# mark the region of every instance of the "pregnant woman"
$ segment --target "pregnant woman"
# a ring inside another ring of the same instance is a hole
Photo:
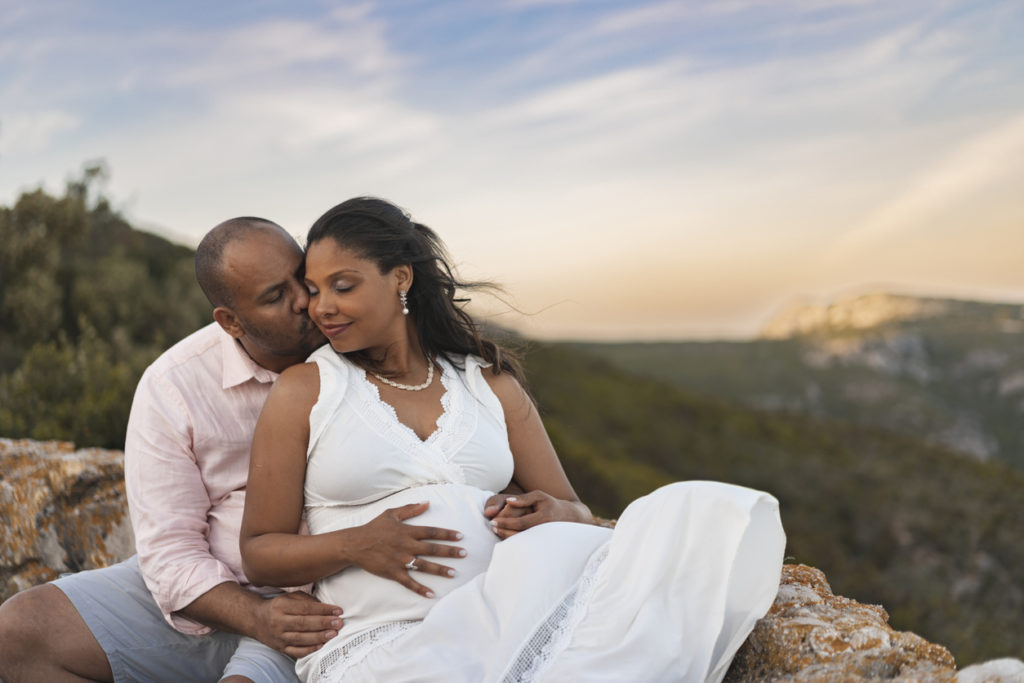
[[[676,483],[631,503],[614,531],[597,526],[567,480],[516,364],[497,344],[482,338],[457,291],[471,287],[454,279],[440,238],[397,207],[377,198],[354,198],[335,207],[315,222],[307,238],[305,282],[310,292],[309,314],[330,341],[303,364],[283,372],[268,398],[255,433],[241,540],[244,568],[253,584],[298,585],[314,582],[317,598],[344,607],[344,624],[338,636],[296,664],[301,679],[313,681],[717,681],[777,590],[785,539],[774,497],[746,488],[711,482]],[[497,496],[513,482],[526,493]],[[298,533],[304,518],[311,534]]]

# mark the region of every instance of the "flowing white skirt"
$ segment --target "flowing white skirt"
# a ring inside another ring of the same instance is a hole
[[[323,679],[338,682],[433,682],[608,681],[721,681],[737,649],[772,603],[778,588],[785,541],[775,498],[763,492],[714,482],[686,482],[669,485],[633,502],[621,516],[615,530],[572,523],[549,523],[519,534],[496,545],[488,570],[440,599],[422,622],[398,625],[374,635],[337,662]]]

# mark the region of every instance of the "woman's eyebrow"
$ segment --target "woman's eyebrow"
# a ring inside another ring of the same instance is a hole
[[[329,274],[324,277],[325,280],[329,280],[345,273],[361,274],[358,269],[350,268],[344,268],[337,271],[333,272]],[[309,279],[307,275],[306,279]]]

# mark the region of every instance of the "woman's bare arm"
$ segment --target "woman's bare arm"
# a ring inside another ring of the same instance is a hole
[[[255,430],[240,542],[244,570],[250,581],[257,585],[292,586],[313,582],[353,565],[398,582],[414,591],[429,597],[430,590],[413,579],[404,565],[412,557],[459,557],[462,548],[432,541],[452,541],[462,537],[455,531],[403,523],[428,508],[423,503],[391,508],[364,525],[322,534],[306,536],[298,534],[302,515],[310,413],[319,393],[319,370],[314,364],[303,364],[288,369],[279,377],[266,402]],[[423,559],[417,563],[417,571],[445,575],[449,568]]]
[[[504,413],[510,448],[514,459],[514,479],[525,492],[504,499],[505,507],[493,516],[492,525],[502,537],[547,521],[569,521],[592,523],[593,518],[589,508],[580,501],[568,479],[546,432],[536,406],[516,379],[507,373],[497,374],[485,371],[484,376],[501,403]]]
[[[272,389],[261,413],[254,433],[240,542],[244,570],[250,581],[258,585],[291,586],[309,583],[344,568],[345,559],[326,537],[299,536],[303,505],[303,487],[306,464],[306,450],[309,438],[309,415],[319,393],[319,373],[316,364],[301,364],[288,369],[279,378]]]

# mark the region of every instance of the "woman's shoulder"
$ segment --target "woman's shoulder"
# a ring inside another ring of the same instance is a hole
[[[342,354],[335,351],[329,343],[325,343],[312,352],[306,359],[306,364],[317,363],[327,363],[331,365],[342,366],[352,366],[353,364]]]
[[[291,366],[283,371],[276,380],[271,393],[279,399],[283,397],[292,400],[306,399],[310,397],[314,398],[318,395],[320,386],[320,375],[318,363],[308,361]]]
[[[308,379],[310,375],[318,374],[318,364],[310,358],[304,362],[298,363],[287,368],[280,374],[275,384],[287,384],[299,383]]]
[[[330,344],[324,344],[309,355],[304,363],[300,363],[285,370],[280,377],[284,379],[288,374],[293,377],[288,381],[301,383],[308,382],[311,375],[318,375],[321,384],[346,384],[348,375],[354,370],[358,370],[357,366],[350,361],[345,356],[334,351]]]
[[[502,371],[493,364],[475,355],[467,355],[465,360],[466,372],[468,376],[482,379],[502,404],[507,406],[509,401],[515,400],[526,395],[520,383],[511,373]]]

